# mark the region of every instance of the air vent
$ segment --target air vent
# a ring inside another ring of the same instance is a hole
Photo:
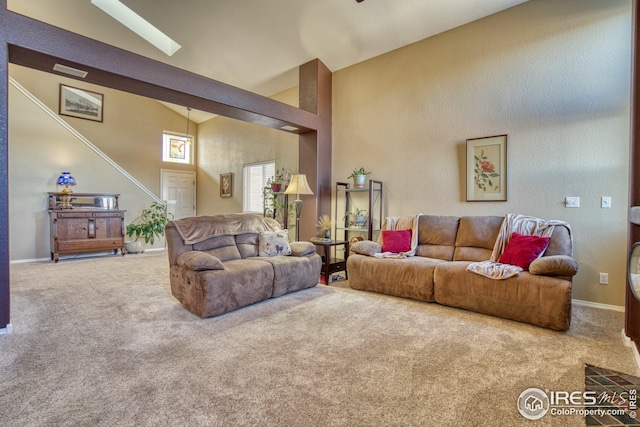
[[[84,78],[87,76],[88,72],[67,66],[60,64],[56,63],[53,68],[53,70],[59,72],[63,73],[77,77]]]

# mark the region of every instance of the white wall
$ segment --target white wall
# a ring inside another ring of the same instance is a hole
[[[575,254],[581,268],[574,281],[574,298],[619,306],[624,305],[628,192],[631,26],[631,0],[531,0],[514,8],[333,73],[333,180],[345,180],[353,168],[362,166],[374,172],[369,176],[384,182],[386,215],[400,215],[418,212],[430,214],[473,215],[519,213],[570,222],[574,232]],[[466,139],[508,133],[508,202],[466,202],[465,163]],[[580,196],[582,206],[576,210],[563,207],[564,196]],[[612,196],[613,208],[600,209],[600,196]],[[598,284],[598,272],[609,272],[609,286]]]
[[[126,210],[125,225],[137,217],[153,200],[15,88],[10,85],[9,96],[9,114],[10,252],[11,261],[50,258],[47,192],[59,191],[55,182],[61,171],[70,171],[77,181],[74,192],[93,192],[120,193],[120,208]],[[64,116],[64,120],[139,181],[152,193],[158,196],[160,189],[160,168],[194,170],[195,166],[162,163],[162,130],[186,132],[186,119],[154,100],[109,89],[18,66],[10,65],[10,76],[54,112],[58,112],[59,83],[63,83],[104,94],[104,118],[103,123]],[[163,247],[164,242],[161,238],[153,247]]]

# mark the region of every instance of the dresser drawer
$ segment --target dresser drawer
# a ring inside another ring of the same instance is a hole
[[[91,239],[89,240],[81,240],[59,241],[56,242],[56,252],[64,253],[65,252],[76,252],[89,251],[104,250],[117,249],[123,247],[123,239]]]

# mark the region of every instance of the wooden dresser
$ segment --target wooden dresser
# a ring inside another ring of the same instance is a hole
[[[71,193],[69,202],[72,208],[62,209],[64,205],[62,193],[49,192],[50,240],[51,259],[57,263],[60,255],[112,250],[115,255],[120,250],[123,256],[125,252],[125,235],[124,216],[126,211],[119,210],[118,201],[119,194],[95,193]]]

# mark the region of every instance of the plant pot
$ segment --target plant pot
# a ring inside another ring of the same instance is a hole
[[[359,188],[363,188],[365,185],[366,179],[366,175],[356,175],[353,177],[354,181],[354,187]]]
[[[330,239],[331,237],[331,231],[330,229],[326,229],[324,233],[324,237],[327,239]]]
[[[356,226],[363,227],[366,225],[366,216],[364,215],[357,215],[356,218]]]
[[[272,191],[275,192],[280,192],[282,187],[282,184],[280,183],[272,183],[271,186]]]
[[[144,242],[139,242],[141,241],[135,240],[137,241],[125,242],[125,247],[126,253],[135,254],[139,253],[143,253],[145,249],[145,245]]]

